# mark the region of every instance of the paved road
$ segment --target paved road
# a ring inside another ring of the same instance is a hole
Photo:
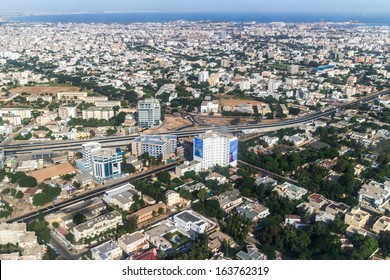
[[[134,176],[123,178],[125,179],[116,182],[88,192],[84,193],[79,196],[69,199],[69,200],[45,207],[37,211],[32,212],[18,217],[14,217],[7,220],[6,222],[10,223],[15,222],[28,222],[36,218],[41,211],[45,215],[57,211],[62,208],[84,200],[92,198],[100,195],[104,193],[108,189],[116,187],[121,185],[125,183],[134,181],[149,177],[156,173],[173,169],[181,162],[175,162],[167,165],[162,166]]]
[[[250,164],[246,162],[239,160],[238,159],[238,163],[244,165],[245,165],[262,173],[274,179],[285,181],[292,184],[296,184],[299,183],[295,180],[285,177],[282,176],[275,173],[273,173],[264,169],[258,167]]]
[[[331,115],[351,105],[353,105],[374,100],[380,96],[389,94],[390,90],[386,90],[360,99],[323,112],[317,112],[312,114],[308,114],[301,117],[270,123],[263,123],[243,125],[228,126],[228,131],[231,133],[238,133],[248,129],[275,129],[275,130],[289,126],[294,126],[313,121],[322,117]],[[38,151],[78,150],[83,143],[89,142],[92,140],[79,140],[75,141],[60,141],[44,143],[31,143],[0,146],[0,148],[5,148],[5,154],[12,154]],[[129,136],[119,136],[109,137],[93,140],[99,142],[106,147],[122,146],[129,143],[127,142],[139,135],[131,135]],[[197,135],[211,129],[220,129],[216,126],[206,127],[207,128],[177,131],[173,131],[165,133],[160,133],[161,135],[168,134],[178,135],[176,137],[184,137]]]

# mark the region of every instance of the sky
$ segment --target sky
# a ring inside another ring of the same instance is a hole
[[[311,13],[309,14],[340,13],[357,14],[390,13],[390,0],[0,0],[0,11],[5,12],[66,12],[76,11],[81,12],[118,12],[122,11],[127,12],[245,12],[274,13]]]

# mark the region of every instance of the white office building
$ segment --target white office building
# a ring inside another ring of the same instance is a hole
[[[138,123],[139,127],[145,128],[149,128],[160,125],[161,115],[161,107],[160,102],[156,99],[146,99],[144,100],[140,100],[138,103]]]
[[[121,167],[123,153],[119,150],[107,149],[100,149],[100,150],[92,154],[92,158],[93,174],[94,178],[99,181],[103,181],[115,178],[119,178],[122,174]]]
[[[227,165],[235,166],[237,165],[238,153],[238,139],[232,135],[223,134],[218,132],[208,131],[207,133],[195,138],[193,142],[194,144],[193,153],[195,161],[201,162],[201,169],[208,169],[213,167],[217,165],[222,166],[229,166]]]
[[[201,71],[200,73],[199,71],[198,78],[198,82],[207,82],[209,78],[209,72],[207,71]]]
[[[164,159],[168,157],[171,154],[176,152],[177,144],[177,137],[174,135],[143,135],[134,139],[130,142],[131,146],[131,153],[134,155],[139,156],[147,152],[150,156],[157,158],[160,156]]]
[[[91,171],[92,169],[92,154],[101,150],[101,146],[99,143],[95,142],[91,142],[82,145],[82,159],[83,169],[87,171]]]

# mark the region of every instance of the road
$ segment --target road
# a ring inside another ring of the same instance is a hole
[[[265,175],[277,180],[281,180],[292,184],[298,184],[298,182],[294,180],[287,177],[284,177],[280,175],[266,170],[250,164],[246,162],[239,160],[238,159],[238,163],[252,168],[253,169],[258,171]]]
[[[154,174],[159,172],[171,170],[175,168],[175,166],[179,164],[179,162],[174,162],[154,169],[146,172],[125,178],[123,180],[117,181],[111,184],[106,185],[102,187],[82,194],[76,197],[70,198],[69,200],[45,207],[39,210],[20,216],[11,218],[5,221],[8,223],[17,222],[28,222],[36,218],[40,212],[46,215],[54,212],[59,210],[64,207],[98,196],[104,193],[106,190],[117,187],[125,183],[134,181],[149,177]]]
[[[8,145],[0,145],[1,148],[4,149],[4,154],[10,154],[27,153],[45,151],[79,150],[82,144],[92,141],[100,142],[105,147],[109,147],[124,146],[129,144],[129,141],[140,135],[130,135],[128,136],[119,136],[100,138],[89,140],[65,141],[58,141],[39,143],[32,143]],[[271,123],[264,123],[228,126],[228,133],[239,133],[248,129],[272,129],[277,130],[289,126],[294,126],[306,123],[311,122],[322,117],[329,116],[347,107],[348,106],[371,101],[381,96],[389,94],[390,90],[386,90],[360,99],[356,101],[349,103],[324,111],[305,115],[297,118],[284,120]],[[212,126],[208,127],[187,130],[173,131],[159,134],[163,135],[170,134],[175,135],[180,138],[183,137],[195,136],[205,132],[211,129],[221,129],[217,126]]]

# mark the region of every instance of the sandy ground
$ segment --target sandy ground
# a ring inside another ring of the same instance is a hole
[[[185,119],[180,118],[182,117],[165,116],[165,119],[162,125],[158,128],[156,128],[150,129],[144,132],[146,134],[151,134],[160,132],[166,132],[171,131],[179,127],[186,125],[191,124],[191,122]]]
[[[263,104],[265,103],[254,100],[238,99],[232,99],[222,98],[218,101],[220,102],[220,106],[235,106],[240,105],[245,103],[249,103],[253,105],[254,106],[258,104]]]
[[[59,92],[74,91],[79,91],[79,87],[67,86],[27,86],[25,87],[18,87],[9,91],[12,93],[27,93],[31,95],[39,95],[42,93],[46,93],[51,94],[49,93],[55,94]]]

